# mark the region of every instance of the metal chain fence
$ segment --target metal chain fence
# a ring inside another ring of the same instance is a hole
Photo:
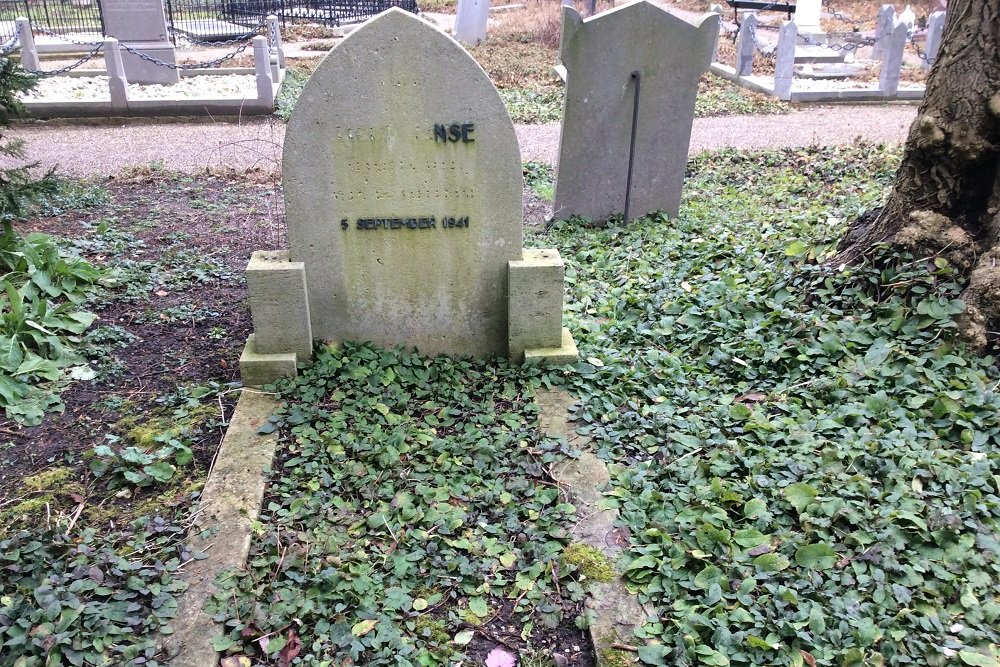
[[[125,43],[120,43],[121,48],[131,54],[145,61],[158,66],[165,67],[176,70],[184,70],[203,69],[215,67],[226,61],[233,59],[245,51],[251,45],[252,41],[247,41],[235,50],[218,58],[212,60],[199,63],[179,64],[167,62],[150,55]]]
[[[92,50],[70,65],[65,67],[53,70],[29,70],[33,73],[45,77],[49,77],[61,75],[69,72],[78,68],[96,56],[104,47],[104,42],[96,44]]]

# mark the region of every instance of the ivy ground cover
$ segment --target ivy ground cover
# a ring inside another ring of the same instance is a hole
[[[563,386],[581,399],[576,422],[613,471],[605,503],[620,510],[631,548],[617,568],[651,611],[636,637],[621,637],[621,665],[996,665],[997,655],[998,402],[995,360],[969,354],[953,341],[953,319],[963,309],[955,276],[943,258],[884,254],[866,266],[820,268],[851,217],[879,202],[894,173],[898,155],[881,147],[861,147],[703,156],[690,162],[685,203],[677,221],[653,216],[626,226],[564,222],[528,241],[560,250],[567,263],[568,321],[580,344],[582,362],[565,368],[511,368],[501,363],[454,361],[357,346],[322,351],[304,377],[283,387],[284,407],[265,428],[281,430],[283,446],[246,576],[229,579],[216,609],[228,630],[216,640],[218,649],[262,663],[325,665],[435,665],[482,659],[476,645],[497,645],[496,619],[520,638],[521,664],[565,664],[531,643],[543,627],[587,624],[578,605],[585,580],[566,556],[569,528],[580,518],[550,481],[549,467],[572,453],[537,434],[534,392],[541,386]]]

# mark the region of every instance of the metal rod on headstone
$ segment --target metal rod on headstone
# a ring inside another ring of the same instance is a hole
[[[798,32],[796,24],[792,21],[784,21],[779,31],[775,54],[774,94],[780,99],[787,101],[791,99],[791,91],[793,79],[796,44]]]
[[[744,19],[740,27],[737,44],[737,53],[736,74],[739,76],[749,76],[752,72],[752,66],[756,43],[757,16],[754,14],[749,14]]]
[[[270,48],[276,51],[277,57],[277,62],[279,70],[285,69],[285,56],[283,48],[283,43],[280,30],[279,20],[277,16],[273,15],[269,15],[266,19],[267,27],[267,32]]]
[[[19,17],[14,20],[20,46],[21,64],[24,69],[31,71],[36,71],[41,69],[40,62],[31,27],[30,20],[24,17]]]
[[[875,33],[875,42],[872,52],[872,60],[879,60],[883,58],[888,44],[891,39],[892,32],[895,21],[895,9],[893,5],[889,4],[881,5],[878,15]]]
[[[258,35],[252,39],[254,58],[256,76],[257,94],[258,100],[270,102],[274,100],[275,88],[275,83],[272,77],[268,44],[266,37]]]
[[[929,69],[933,64],[939,51],[946,15],[945,11],[938,11],[930,14],[928,18],[927,25],[924,59],[920,66],[924,69]]]
[[[106,38],[103,49],[106,67],[109,79],[109,88],[112,110],[128,110],[129,89],[122,58],[119,40],[112,38]]]
[[[623,217],[623,222],[628,223],[630,219],[630,210],[632,183],[638,122],[638,117],[640,94],[641,75],[639,71],[633,71],[630,76],[634,83],[633,108],[629,152],[625,198]]]
[[[891,36],[891,40],[887,46],[886,53],[881,65],[880,80],[880,91],[887,96],[895,96],[898,90],[904,51],[908,39],[909,25],[902,21],[896,21]]]

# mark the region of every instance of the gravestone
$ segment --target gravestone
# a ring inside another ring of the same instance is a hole
[[[815,35],[824,33],[820,23],[822,8],[822,0],[796,0],[795,5],[794,20],[799,34]]]
[[[940,47],[946,16],[945,11],[938,11],[930,14],[927,21],[927,27],[925,49],[921,65],[922,69],[929,69],[933,64],[937,57]]]
[[[487,33],[489,8],[489,0],[459,0],[456,15],[454,30],[454,35],[456,39],[464,44],[475,46],[486,40]]]
[[[752,75],[752,68],[754,56],[757,48],[757,33],[758,20],[756,14],[749,14],[744,19],[740,27],[737,41],[736,72],[738,76],[748,76]]]
[[[872,50],[871,59],[878,60],[884,58],[889,44],[892,39],[893,28],[896,20],[895,9],[893,5],[889,4],[884,4],[880,8],[878,13],[874,39],[876,39]]]
[[[576,360],[575,346],[562,326],[563,264],[556,250],[522,250],[522,165],[512,121],[488,76],[458,43],[424,20],[394,7],[354,31],[323,60],[302,91],[284,140],[283,179],[289,250],[276,253],[254,253],[248,268],[248,291],[255,332],[240,362],[245,384],[263,383],[283,374],[294,374],[295,363],[308,360],[312,339],[368,341],[384,346],[401,345],[428,354],[508,356],[515,360],[540,357],[559,362]]]
[[[553,217],[581,216],[597,220],[624,213],[627,199],[631,219],[659,209],[674,217],[678,213],[699,79],[708,68],[719,27],[719,14],[709,13],[695,26],[645,0],[638,0],[584,20],[572,7],[563,7],[562,60],[567,76]]]
[[[784,21],[781,26],[775,51],[774,96],[786,101],[791,100],[791,92],[794,75],[794,66],[797,36],[797,25],[792,21]]]
[[[159,65],[144,59],[127,49],[132,49],[156,60],[172,65],[176,65],[176,51],[170,40],[162,0],[102,0],[101,5],[106,35],[118,39],[123,48],[122,57],[126,78],[130,83],[149,84],[170,84],[180,82],[179,70],[163,65]]]

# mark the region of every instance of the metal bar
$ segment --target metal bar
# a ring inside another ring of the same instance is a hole
[[[627,176],[623,223],[629,223],[630,205],[634,162],[637,131],[637,126],[640,95],[640,89],[641,77],[640,72],[637,70],[631,73],[631,79],[634,80],[634,88],[632,122],[629,152]]]

